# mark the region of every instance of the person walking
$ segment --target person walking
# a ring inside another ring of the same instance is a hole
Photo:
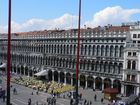
[[[28,101],[28,105],[31,105],[31,98],[29,98]]]
[[[95,93],[94,98],[95,102],[97,99],[97,95]]]
[[[103,103],[104,99],[102,97],[101,99],[101,103]]]

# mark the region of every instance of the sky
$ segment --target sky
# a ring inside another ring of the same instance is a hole
[[[42,30],[63,29],[77,28],[78,24],[78,4],[79,0],[12,0],[12,32],[22,32],[29,31]],[[92,28],[101,25],[99,26],[104,26],[108,24],[117,25],[121,25],[122,22],[129,22],[140,21],[140,0],[81,0],[82,2],[81,17],[81,27],[84,28],[84,26]],[[0,0],[0,33],[7,33],[8,11],[8,1],[10,0]]]

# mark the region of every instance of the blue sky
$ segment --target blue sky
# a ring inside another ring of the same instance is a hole
[[[32,31],[35,30],[53,29],[58,28],[63,29],[76,28],[77,26],[78,6],[78,1],[80,0],[12,0],[12,32]],[[82,16],[81,21],[82,21],[81,25],[82,27],[86,24],[87,27],[94,27],[99,25],[103,26],[109,24],[117,25],[122,23],[120,22],[135,21],[139,21],[140,19],[140,8],[139,3],[140,5],[140,0],[82,0]],[[8,0],[0,0],[0,32],[7,32],[7,24],[8,4]]]

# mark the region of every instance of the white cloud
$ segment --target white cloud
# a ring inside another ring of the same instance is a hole
[[[71,15],[67,13],[62,16],[58,18],[50,20],[38,19],[31,19],[23,23],[20,23],[22,24],[12,21],[11,25],[12,23],[11,27],[12,25],[12,32],[16,32],[31,31],[38,30],[53,29],[57,28],[62,29],[66,29],[71,28],[76,26],[77,21],[78,17],[76,16]],[[9,26],[0,26],[0,32],[7,32],[7,27]]]
[[[100,26],[98,25],[103,26],[108,24],[112,24],[114,25],[119,24],[123,22],[134,21],[130,19],[133,14],[135,14],[140,13],[140,9],[123,9],[123,8],[119,6],[114,6],[116,7],[108,7],[98,12],[94,15],[92,20],[85,22],[85,25],[89,27],[91,27]]]
[[[14,21],[12,21],[12,32],[23,32],[27,31],[42,30],[46,30],[58,28],[61,29],[77,28],[77,22],[78,16],[76,16],[66,13],[60,17],[53,19],[49,20],[41,19],[31,19],[26,21],[22,23],[18,23]],[[109,24],[117,25],[123,22],[134,21],[131,18],[132,15],[140,13],[140,9],[123,9],[123,8],[119,6],[114,6],[116,7],[108,7],[96,13],[95,14],[92,19],[86,22],[82,26],[86,25],[88,27],[94,27],[99,25],[102,26]],[[7,27],[9,26],[0,26],[0,33],[7,32]]]

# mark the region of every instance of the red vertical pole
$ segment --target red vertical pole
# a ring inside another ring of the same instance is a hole
[[[79,13],[78,26],[78,37],[77,50],[77,58],[76,62],[77,60],[76,67],[76,105],[78,105],[78,81],[79,67],[79,57],[80,53],[79,55],[80,51],[80,30],[81,16],[81,0],[79,0]]]
[[[11,41],[11,0],[9,0],[9,5],[8,18],[8,44],[7,57],[7,105],[10,105],[10,68],[11,70],[10,66],[10,62],[11,58],[10,53],[10,49],[11,43],[10,45]]]

